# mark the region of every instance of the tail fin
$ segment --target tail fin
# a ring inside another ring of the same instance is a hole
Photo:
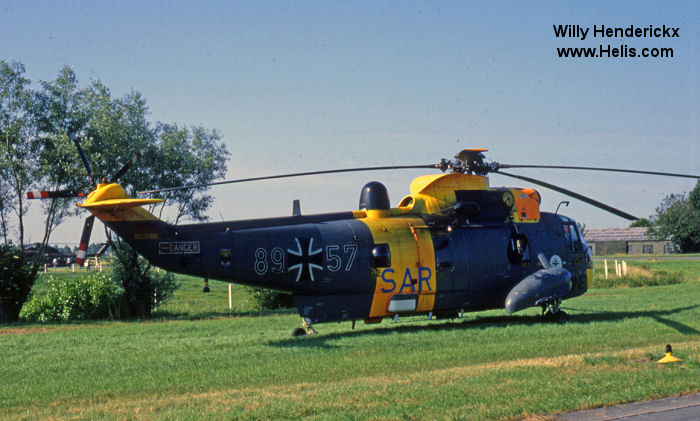
[[[98,217],[96,210],[108,210],[113,211],[122,210],[145,205],[163,202],[163,199],[138,199],[128,198],[124,189],[117,184],[99,184],[95,191],[91,192],[83,203],[78,205],[89,210]]]
[[[140,206],[163,202],[163,199],[141,199],[129,198],[123,188],[117,184],[99,184],[96,190],[89,194],[87,199],[77,206],[87,209],[123,239],[137,249],[142,249],[146,242],[157,241],[160,235],[170,226]]]

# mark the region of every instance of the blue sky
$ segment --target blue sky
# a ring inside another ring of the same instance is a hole
[[[700,174],[700,107],[699,94],[700,6],[695,2],[521,2],[427,2],[383,1],[327,2],[287,1],[262,2],[90,1],[0,1],[0,59],[23,61],[31,80],[52,80],[64,64],[72,65],[83,86],[97,77],[118,97],[137,89],[148,101],[152,120],[219,129],[231,153],[230,178],[353,166],[420,164],[450,158],[462,148],[485,147],[492,160],[507,163],[607,166]],[[210,213],[213,220],[288,215],[293,199],[301,199],[303,213],[356,209],[361,185],[374,179],[386,183],[394,205],[407,193],[409,183],[420,171],[402,171],[333,176],[220,187],[211,190],[218,198]],[[522,169],[521,174],[570,188],[641,217],[650,215],[666,194],[692,190],[694,181],[641,176]],[[680,38],[586,38],[555,38],[552,25],[678,26]],[[563,59],[556,57],[556,47],[597,47],[601,44],[634,47],[673,47],[675,57],[666,59],[607,58]],[[625,226],[628,222],[572,199],[565,213],[590,227]],[[58,229],[52,240],[72,242],[82,221],[78,217]],[[540,187],[543,210],[553,210],[564,197]],[[490,184],[529,187],[523,182],[493,175]],[[33,240],[39,239],[39,229],[29,232]]]

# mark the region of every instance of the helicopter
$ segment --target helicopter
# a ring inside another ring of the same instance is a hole
[[[466,149],[436,164],[354,168],[314,171],[216,182],[212,185],[345,172],[418,168],[440,170],[437,174],[419,176],[410,183],[410,193],[392,208],[386,187],[376,180],[362,186],[358,210],[304,215],[296,201],[291,216],[175,225],[163,221],[142,207],[164,201],[160,198],[130,198],[117,181],[135,161],[129,161],[109,180],[96,183],[77,136],[71,135],[94,188],[78,206],[91,212],[85,223],[78,253],[78,263],[83,262],[95,217],[157,267],[173,272],[228,282],[290,292],[304,326],[293,329],[293,336],[317,333],[314,324],[335,321],[378,323],[387,318],[424,314],[430,319],[455,318],[473,310],[504,309],[507,316],[530,307],[541,307],[543,318],[563,324],[568,320],[561,301],[585,294],[593,273],[592,253],[574,220],[556,212],[540,212],[541,195],[532,188],[490,187],[488,174],[495,173],[529,182],[570,196],[631,221],[637,217],[567,189],[543,181],[502,171],[511,168],[546,168],[624,172],[695,178],[691,175],[608,168],[502,164],[485,160],[486,149]],[[44,198],[81,196],[72,191],[29,193],[28,198]],[[153,194],[170,190],[204,186],[186,186],[167,189],[144,191],[138,194]]]

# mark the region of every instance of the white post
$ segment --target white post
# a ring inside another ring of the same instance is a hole
[[[48,265],[44,264],[44,273],[47,273],[47,266]]]
[[[628,273],[626,261],[622,261],[622,267],[623,275],[626,276],[627,276]]]
[[[229,309],[232,309],[232,285],[230,282],[228,285],[228,295]]]
[[[608,270],[607,259],[604,259],[604,264],[605,278],[607,281],[608,277]]]
[[[620,277],[620,272],[619,263],[616,259],[615,261],[615,267],[616,273],[616,277]]]
[[[73,263],[71,263],[71,270],[74,274],[75,270],[75,264]]]

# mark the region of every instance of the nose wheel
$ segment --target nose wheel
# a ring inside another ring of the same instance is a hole
[[[554,300],[548,301],[541,305],[542,309],[542,317],[545,321],[554,322],[561,324],[565,324],[569,319],[568,315],[565,311],[561,310],[561,299]]]

